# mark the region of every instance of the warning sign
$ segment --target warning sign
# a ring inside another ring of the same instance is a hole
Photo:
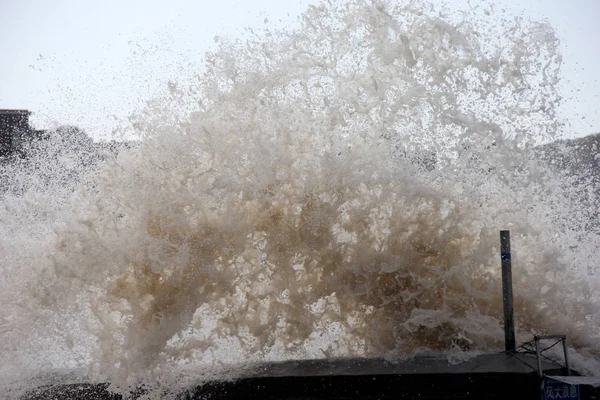
[[[545,400],[580,400],[580,391],[578,385],[572,385],[551,379],[544,379],[543,386],[543,392]]]

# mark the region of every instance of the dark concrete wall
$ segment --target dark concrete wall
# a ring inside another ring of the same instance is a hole
[[[184,390],[179,393],[166,392],[178,400],[349,400],[425,400],[476,400],[485,399],[512,400],[525,399],[532,400],[541,398],[541,379],[535,374],[486,373],[450,374],[366,375],[353,376],[347,375],[288,377],[261,377],[209,383]],[[25,395],[22,400],[66,399],[101,400],[142,399],[149,392],[143,387],[139,388],[127,397],[111,393],[108,389],[108,384],[73,384],[41,388]],[[580,400],[598,399],[599,390],[583,385],[580,389]]]

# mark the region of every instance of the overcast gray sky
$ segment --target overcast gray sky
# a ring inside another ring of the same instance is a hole
[[[171,79],[183,80],[193,71],[199,68],[204,52],[211,46],[215,35],[238,35],[242,26],[261,26],[267,16],[271,22],[293,23],[308,4],[318,2],[311,0],[111,0],[97,1],[75,0],[0,0],[0,108],[26,108],[34,112],[32,120],[37,127],[45,128],[68,123],[80,126],[97,138],[108,137],[112,129],[144,101],[149,99]],[[504,5],[526,16],[548,19],[558,32],[565,61],[563,72],[565,80],[563,93],[566,98],[563,114],[570,122],[575,136],[600,131],[600,67],[600,26],[597,22],[600,12],[600,0],[497,0],[499,6]],[[460,6],[466,6],[468,0],[450,0]]]

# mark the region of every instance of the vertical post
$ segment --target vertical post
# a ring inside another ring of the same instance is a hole
[[[565,335],[562,339],[563,350],[564,354],[565,364],[567,371],[567,375],[569,376],[571,375],[570,364],[569,365],[568,351],[566,341],[566,337]]]
[[[514,323],[513,295],[512,290],[511,254],[510,245],[510,231],[505,230],[500,231],[501,251],[502,279],[503,302],[504,316],[505,346],[505,351],[511,351],[515,350],[516,346]]]
[[[538,367],[538,372],[541,378],[542,376],[543,378],[543,373],[541,355],[539,345],[539,339],[536,335],[534,338],[536,354],[537,361]]]

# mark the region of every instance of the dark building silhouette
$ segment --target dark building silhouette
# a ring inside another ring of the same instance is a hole
[[[89,153],[102,152],[115,154],[122,150],[135,148],[139,143],[132,141],[111,141],[95,143],[84,131],[75,126],[62,126],[48,131],[44,130],[37,130],[32,128],[29,123],[29,117],[31,112],[27,110],[18,110],[0,109],[0,159],[6,159],[13,155],[26,156],[34,143],[40,140],[49,140],[51,136],[60,137],[64,142],[64,150],[79,150]]]
[[[0,158],[4,158],[16,154],[23,154],[33,141],[44,137],[46,131],[32,129],[29,124],[29,117],[31,112],[27,110],[14,110],[0,109]]]
[[[29,123],[30,112],[26,110],[0,110],[0,198],[8,193],[20,195],[41,182],[46,186],[51,185],[67,188],[72,188],[80,182],[82,177],[89,171],[116,156],[122,151],[134,149],[139,143],[118,141],[96,142],[83,130],[75,126],[64,125],[50,130],[40,130],[32,129]]]
[[[30,130],[29,123],[29,118],[30,112],[26,110],[0,110],[0,157],[5,157],[10,155],[16,151],[21,147],[21,139]]]

